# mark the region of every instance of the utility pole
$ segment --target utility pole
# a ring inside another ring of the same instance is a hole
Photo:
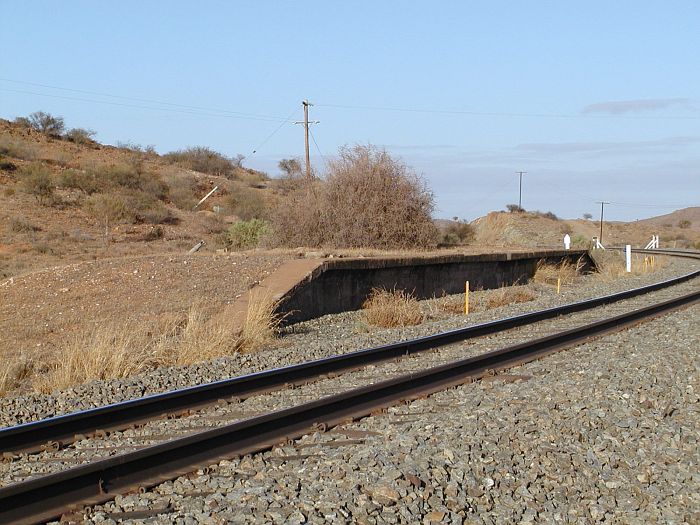
[[[305,169],[307,181],[311,179],[310,151],[309,144],[309,124],[317,124],[321,121],[309,121],[308,118],[309,106],[314,105],[307,101],[309,100],[304,100],[302,103],[304,110],[304,121],[298,121],[294,124],[303,124],[305,133]]]
[[[599,241],[602,245],[603,239],[603,229],[604,209],[604,205],[606,204],[610,204],[610,202],[602,201],[598,201],[601,205],[600,224],[600,228]]]
[[[519,197],[518,206],[521,211],[522,209],[522,175],[528,173],[523,171],[518,171],[517,174],[519,174]]]

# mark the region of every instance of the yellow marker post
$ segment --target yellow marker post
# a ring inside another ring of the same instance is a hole
[[[467,315],[469,314],[469,281],[465,281],[465,297],[464,310],[464,314]]]
[[[560,294],[560,290],[561,278],[558,278],[557,281],[557,294]]]

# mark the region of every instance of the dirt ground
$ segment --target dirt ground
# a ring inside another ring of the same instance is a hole
[[[25,350],[52,350],[59,341],[77,330],[86,330],[98,323],[132,320],[152,320],[164,315],[186,312],[191,305],[200,301],[215,306],[230,303],[275,270],[291,256],[282,254],[270,255],[262,254],[172,255],[165,254],[128,257],[81,262],[37,271],[4,280],[0,285],[0,355]]]

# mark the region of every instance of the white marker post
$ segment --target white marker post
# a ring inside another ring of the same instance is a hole
[[[625,248],[626,260],[626,272],[629,273],[631,272],[631,245],[627,244]]]
[[[571,239],[568,233],[566,235],[565,233],[563,240],[565,249],[568,250],[570,250],[571,243]]]

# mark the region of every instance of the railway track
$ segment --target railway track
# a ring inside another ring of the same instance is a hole
[[[330,375],[352,369],[356,372],[314,383],[307,394],[303,388],[279,390],[270,394],[269,405],[258,404],[255,411],[242,410],[239,402],[211,404],[224,396],[202,389],[210,398],[197,400],[187,408],[209,406],[196,416],[173,421],[174,427],[165,435],[135,439],[141,428],[129,429],[126,442],[109,449],[107,432],[98,431],[93,448],[78,446],[61,450],[57,443],[49,445],[49,452],[56,452],[56,462],[80,463],[91,460],[97,451],[137,450],[16,484],[0,489],[0,521],[36,522],[58,516],[73,504],[90,504],[111,499],[114,494],[161,482],[222,458],[266,448],[285,439],[303,434],[313,427],[324,428],[351,418],[359,417],[398,401],[427,393],[539,357],[672,309],[697,302],[699,293],[691,281],[699,272],[693,272],[678,279],[606,297],[406,342],[354,353],[245,377],[238,384],[224,381],[219,386],[249,389],[238,391],[237,399],[295,383],[303,383],[315,377],[309,370]],[[526,333],[511,336],[522,340],[501,349],[466,358],[463,341],[517,327]],[[83,421],[77,414],[2,430],[10,436],[24,435],[45,425],[47,430],[71,421]],[[134,408],[139,403],[129,402],[88,412],[84,417],[118,413],[118,407]],[[654,307],[638,308],[646,300],[642,294],[654,292]],[[578,327],[563,329],[559,317],[565,315]],[[388,361],[404,355],[423,353],[418,357],[398,363]],[[319,391],[327,397],[307,403],[295,404],[301,399],[319,397]],[[593,309],[608,304],[604,319]],[[446,346],[446,352],[428,353],[424,350]],[[180,395],[184,398],[198,391],[198,387]],[[41,464],[51,464],[51,458],[42,458]],[[686,288],[679,299],[677,286]],[[535,331],[525,326],[538,323]],[[153,397],[168,400],[167,394]],[[283,410],[271,411],[280,406],[287,406]],[[37,499],[43,500],[39,509],[36,503]],[[550,325],[542,328],[544,319]],[[204,385],[214,391],[216,386]]]

